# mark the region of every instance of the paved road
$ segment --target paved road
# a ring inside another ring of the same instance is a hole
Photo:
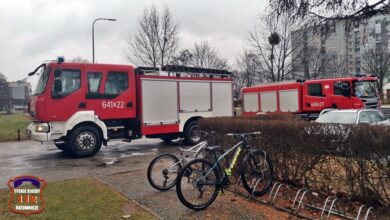
[[[109,175],[122,172],[127,172],[139,169],[139,160],[144,163],[159,153],[167,151],[175,151],[178,145],[174,143],[170,145],[166,145],[160,141],[147,139],[141,139],[131,143],[123,142],[111,142],[108,147],[103,147],[99,153],[95,156],[90,158],[83,158],[75,159],[65,155],[51,143],[42,144],[32,141],[0,143],[0,188],[6,188],[6,182],[12,177],[27,174],[40,176],[48,181],[54,181],[92,176],[101,175]]]

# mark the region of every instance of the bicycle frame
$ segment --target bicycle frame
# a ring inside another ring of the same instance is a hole
[[[180,153],[181,157],[179,161],[171,165],[166,169],[168,170],[169,172],[171,168],[176,166],[176,165],[180,163],[183,165],[187,162],[186,161],[184,154],[183,156],[183,153],[190,153],[193,159],[194,158],[198,157],[198,156],[203,148],[207,146],[207,141],[203,141],[193,146],[188,149],[178,148],[180,149]]]
[[[231,176],[231,171],[234,167],[236,163],[241,151],[241,147],[244,142],[242,139],[240,142],[235,145],[219,157],[218,158],[211,169],[206,173],[205,177],[207,177],[213,169],[217,167],[219,172],[223,173],[222,172],[222,169],[220,165],[220,161],[224,158],[234,150],[236,149],[232,160],[228,168],[225,169],[225,172],[227,176]]]

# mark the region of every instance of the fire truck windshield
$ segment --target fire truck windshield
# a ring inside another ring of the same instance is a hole
[[[46,85],[48,81],[49,76],[50,68],[46,68],[46,65],[44,65],[36,71],[38,76],[39,76],[39,80],[37,86],[35,90],[34,95],[38,95],[43,93],[45,91]]]
[[[354,92],[355,96],[362,98],[368,98],[377,97],[378,95],[377,81],[357,81],[355,82],[354,83]]]

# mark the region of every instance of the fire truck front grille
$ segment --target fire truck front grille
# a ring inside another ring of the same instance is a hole
[[[378,102],[373,102],[369,103],[365,103],[366,108],[371,109],[378,109],[379,105],[378,106]]]

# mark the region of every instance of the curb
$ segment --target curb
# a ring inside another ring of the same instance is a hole
[[[142,209],[150,213],[158,219],[161,220],[163,220],[164,219],[149,208],[139,203],[135,200],[126,195],[123,191],[119,190],[116,188],[111,184],[107,182],[96,176],[93,176],[91,177],[98,181],[108,186],[114,190],[118,192],[125,197],[134,203]]]

